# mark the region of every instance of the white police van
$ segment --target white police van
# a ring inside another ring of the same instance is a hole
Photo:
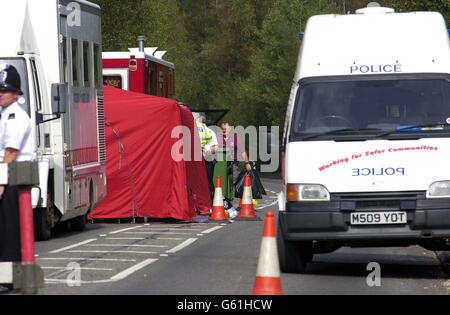
[[[442,15],[436,12],[395,13],[393,9],[372,5],[348,15],[323,15],[310,17],[305,30],[287,113],[283,146],[283,188],[279,198],[278,248],[281,268],[283,272],[303,272],[315,253],[331,252],[343,246],[358,247],[372,247],[420,245],[430,250],[450,250],[450,53],[448,32]]]

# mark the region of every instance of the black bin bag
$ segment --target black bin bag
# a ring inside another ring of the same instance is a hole
[[[238,177],[235,182],[235,197],[238,198],[242,198],[245,182],[246,175],[250,175],[251,179],[252,193],[253,199],[263,199],[263,195],[267,195],[267,194],[262,184],[259,176],[256,170],[252,169],[251,171],[243,170],[238,176]]]

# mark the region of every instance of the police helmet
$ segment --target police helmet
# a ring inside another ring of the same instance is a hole
[[[6,65],[6,67],[2,70],[0,70],[0,91],[12,91],[19,92],[19,95],[23,95],[23,92],[21,90],[21,81],[20,76],[17,70],[14,66],[10,65]]]

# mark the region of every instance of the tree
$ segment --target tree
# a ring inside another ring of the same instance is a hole
[[[234,83],[244,77],[248,77],[250,73],[250,57],[259,44],[257,36],[258,24],[263,22],[264,10],[268,9],[271,1],[253,0],[233,0],[223,1],[215,0],[193,1],[177,0],[181,13],[180,18],[183,22],[187,37],[187,44],[192,50],[189,55],[189,69],[192,73],[184,72],[192,80],[184,86],[180,92],[184,102],[195,108],[227,108],[231,109],[235,106]]]
[[[450,19],[450,2],[447,0],[376,0],[382,6],[395,8],[397,12],[425,11],[436,11],[441,13],[444,17],[448,26]],[[341,9],[341,13],[345,13],[349,12],[354,13],[355,10],[361,8],[366,7],[370,1],[366,0],[335,0],[336,5]]]
[[[240,105],[234,117],[240,124],[275,125],[282,126],[284,121],[286,109],[296,67],[296,63],[300,44],[299,35],[305,28],[307,20],[311,15],[338,12],[339,8],[334,1],[328,0],[315,1],[309,0],[297,0],[289,1],[277,0],[266,17],[259,35],[262,46],[251,58],[251,76],[240,83],[239,101]]]
[[[209,109],[226,108],[232,110],[226,118],[234,124],[249,125],[283,125],[285,111],[294,74],[300,44],[299,35],[305,28],[306,21],[311,15],[331,13],[344,14],[366,6],[369,0],[177,0],[90,0],[102,5],[103,47],[105,51],[125,51],[130,47],[137,47],[137,35],[147,35],[147,46],[156,46],[169,52],[164,58],[175,64],[176,70],[176,99],[185,103],[195,109]],[[449,0],[379,0],[380,5],[393,7],[398,11],[432,10],[442,12],[448,24],[450,9]]]
[[[450,2],[447,0],[400,0],[392,2],[392,6],[399,11],[405,12],[418,11],[436,11],[441,13],[446,21],[448,27],[450,27]]]

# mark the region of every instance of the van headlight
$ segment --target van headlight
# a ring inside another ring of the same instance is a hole
[[[324,186],[315,184],[287,184],[287,202],[317,202],[330,201],[330,195],[328,190]]]
[[[450,198],[450,181],[439,181],[441,182],[436,182],[431,185],[430,186],[427,191],[427,198],[429,199]]]

